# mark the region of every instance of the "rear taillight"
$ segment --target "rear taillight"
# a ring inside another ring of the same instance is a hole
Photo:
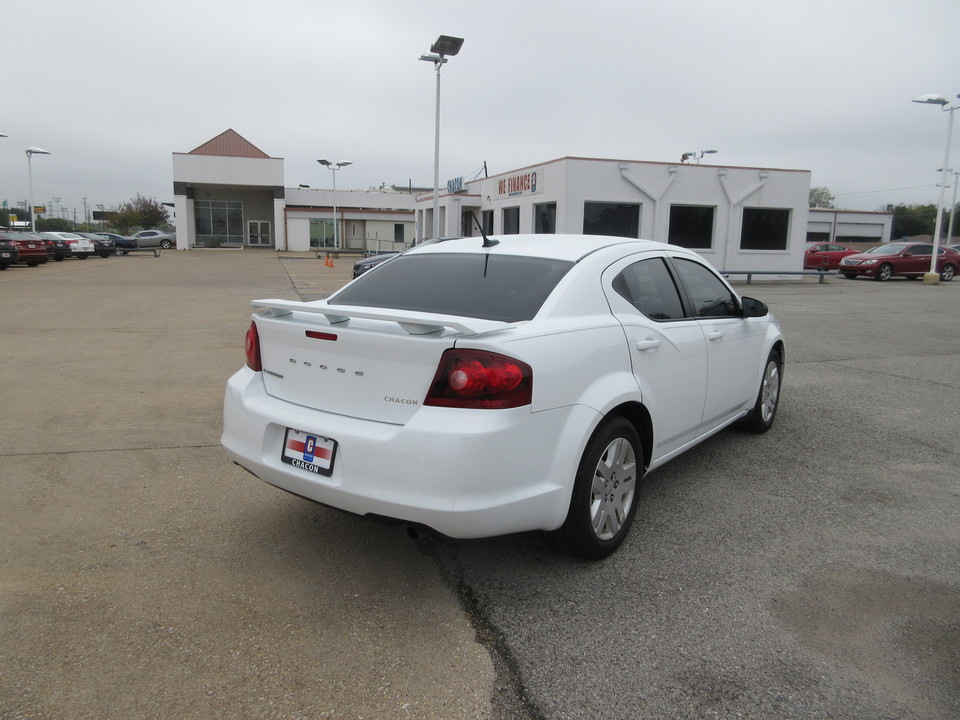
[[[259,338],[257,328],[255,322],[252,322],[246,334],[245,341],[245,345],[246,365],[251,369],[257,372],[262,371],[262,367]]]
[[[483,351],[450,349],[445,352],[423,405],[431,406],[482,409],[503,409],[529,405],[532,401],[532,368],[525,363],[502,355]]]

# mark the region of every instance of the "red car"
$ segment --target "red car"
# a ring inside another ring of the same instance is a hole
[[[808,245],[804,254],[804,269],[821,270],[836,270],[844,257],[856,254],[860,251],[835,244],[826,242]]]
[[[29,266],[35,266],[47,262],[48,258],[48,251],[46,242],[42,239],[31,237],[25,233],[13,232],[4,232],[0,234],[0,240],[11,242],[16,245],[19,253],[19,261]]]
[[[911,277],[921,277],[931,270],[932,243],[893,242],[875,247],[865,252],[843,258],[838,269],[841,274],[848,278],[864,275],[884,282],[894,276]],[[939,247],[936,268],[942,281],[951,281],[960,265],[960,253],[948,248]]]

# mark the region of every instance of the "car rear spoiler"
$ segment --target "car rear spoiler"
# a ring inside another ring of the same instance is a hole
[[[302,302],[279,299],[253,300],[252,307],[269,310],[272,317],[278,317],[296,312],[301,312],[323,315],[330,324],[337,324],[347,322],[352,318],[371,319],[397,323],[410,335],[422,335],[439,332],[447,328],[472,336],[514,328],[515,324],[497,321],[449,315],[383,308],[374,308],[355,306],[331,306],[324,301]]]

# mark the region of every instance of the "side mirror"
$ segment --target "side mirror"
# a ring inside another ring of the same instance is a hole
[[[764,317],[769,313],[767,305],[763,301],[748,297],[742,297],[742,304],[743,314],[745,318],[756,317]]]

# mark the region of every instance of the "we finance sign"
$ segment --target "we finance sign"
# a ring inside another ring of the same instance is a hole
[[[510,197],[516,197],[537,194],[542,190],[541,184],[543,175],[541,168],[531,171],[514,174],[498,180],[498,194],[501,198]]]

